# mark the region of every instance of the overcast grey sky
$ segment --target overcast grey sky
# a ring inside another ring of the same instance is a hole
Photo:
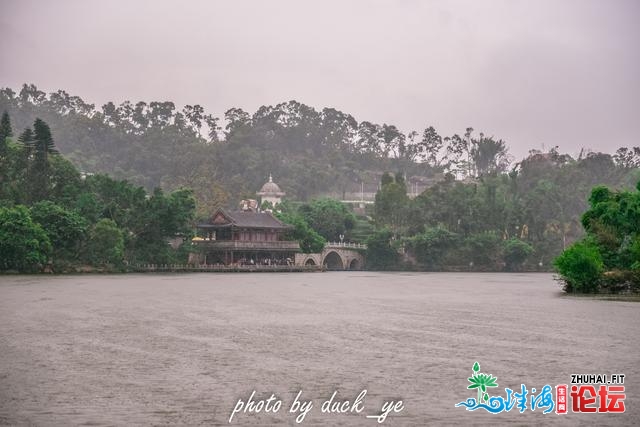
[[[99,106],[107,101],[170,100],[179,105],[198,103],[220,118],[229,107],[240,107],[252,112],[262,105],[295,99],[319,109],[330,106],[351,114],[358,120],[394,124],[406,133],[433,125],[443,136],[462,132],[468,126],[506,140],[513,154],[520,158],[530,148],[559,145],[562,151],[577,152],[581,146],[612,153],[618,146],[640,146],[640,0],[427,1],[407,0],[312,1],[290,0],[254,1],[94,1],[0,1],[0,86],[17,89],[26,81],[48,92],[61,88]]]

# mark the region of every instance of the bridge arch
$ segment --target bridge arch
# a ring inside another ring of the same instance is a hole
[[[359,260],[354,258],[350,261],[348,269],[351,270],[359,270],[361,269],[361,265]]]
[[[314,259],[310,257],[305,261],[304,265],[309,266],[313,266],[317,265],[315,260]]]
[[[329,270],[344,270],[345,268],[343,260],[341,256],[335,251],[329,251],[324,258],[323,263],[327,268]]]

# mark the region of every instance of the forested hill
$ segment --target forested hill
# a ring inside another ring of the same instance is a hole
[[[402,171],[410,176],[432,177],[442,169],[437,153],[444,150],[442,138],[430,127],[422,134],[405,135],[393,125],[359,122],[351,115],[327,107],[320,111],[295,101],[262,107],[252,114],[237,108],[230,108],[222,119],[208,115],[200,105],[188,105],[178,110],[173,102],[124,102],[118,106],[110,102],[98,108],[62,90],[46,94],[33,85],[25,85],[17,92],[7,87],[0,91],[0,112],[8,111],[17,132],[27,127],[38,117],[50,125],[60,151],[84,172],[106,173],[120,179],[126,179],[150,189],[159,186],[168,191],[183,186],[193,188],[201,208],[209,209],[219,204],[234,204],[238,197],[253,195],[271,172],[291,197],[303,200],[328,191],[339,195],[346,191],[360,191],[362,181],[366,186],[365,191],[375,191],[383,171]]]
[[[486,270],[546,268],[567,245],[584,235],[579,218],[586,208],[588,195],[594,186],[605,185],[618,189],[633,188],[640,178],[640,147],[619,148],[614,155],[588,152],[575,159],[553,148],[546,152],[532,150],[527,158],[513,163],[504,141],[466,129],[462,136],[441,137],[433,127],[406,135],[392,125],[357,122],[352,116],[327,107],[319,111],[295,101],[260,108],[252,115],[238,108],[229,109],[222,120],[205,113],[202,107],[190,104],[179,110],[170,102],[106,103],[100,110],[63,91],[47,94],[27,84],[17,93],[7,88],[0,90],[0,112],[6,111],[0,122],[0,139],[13,157],[13,174],[0,164],[8,205],[44,200],[39,188],[47,188],[30,178],[28,174],[39,176],[30,142],[42,123],[50,123],[52,138],[43,138],[84,172],[108,174],[151,189],[159,187],[168,192],[184,187],[192,189],[200,218],[220,206],[235,207],[241,198],[253,197],[271,172],[291,199],[308,200],[324,193],[358,192],[364,182],[366,192],[376,192],[370,220],[347,220],[341,203],[326,201],[291,208],[286,219],[304,231],[325,229],[332,221],[340,225],[322,235],[327,240],[343,234],[349,239],[369,242],[368,262],[371,268],[403,268],[404,262],[421,269],[460,269],[459,261]],[[67,181],[79,182],[76,172],[51,177],[51,191],[61,191]],[[433,177],[429,187],[412,199],[407,195],[416,179]],[[137,249],[129,242],[126,249],[140,259],[149,259],[149,245]],[[86,194],[100,191],[90,186],[106,178],[98,176],[85,180]],[[103,211],[103,218],[113,220],[125,231],[129,225]],[[62,197],[62,206],[78,210],[78,206]],[[399,248],[406,249],[406,260],[396,257]],[[142,206],[145,191],[135,190]],[[337,222],[330,219],[329,211],[339,213]],[[153,192],[160,201],[163,192]],[[65,166],[54,170],[76,170]],[[390,242],[401,246],[391,249]]]
[[[640,166],[640,149],[619,149],[615,155],[589,153],[576,160],[553,149],[548,153],[533,152],[528,159],[514,164],[505,142],[468,129],[462,134],[442,138],[432,126],[405,134],[393,125],[357,121],[353,116],[331,108],[315,109],[295,101],[262,107],[252,114],[237,108],[230,108],[222,118],[213,117],[197,104],[178,109],[173,102],[124,102],[119,105],[109,102],[99,108],[61,90],[47,94],[32,85],[25,85],[17,92],[9,88],[0,89],[0,112],[9,112],[17,135],[39,117],[51,126],[57,148],[83,172],[104,173],[152,189],[158,186],[168,191],[183,187],[193,188],[200,215],[222,206],[234,206],[241,197],[253,197],[271,172],[290,198],[304,201],[325,193],[341,194],[361,191],[376,192],[383,172],[402,172],[412,192],[412,182],[442,179],[442,172],[450,172],[459,177],[484,177],[513,170],[520,178],[528,176],[541,153],[556,166],[533,182],[526,183],[524,190],[531,193],[545,180],[574,189],[567,201],[583,207],[591,185],[602,184],[617,186],[635,182],[625,173]],[[587,171],[584,178],[574,178],[573,169]],[[564,179],[575,179],[575,183],[561,183]],[[562,179],[555,179],[556,168]]]

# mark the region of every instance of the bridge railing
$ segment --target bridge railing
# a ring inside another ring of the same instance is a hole
[[[326,246],[324,247],[329,248],[340,248],[361,249],[367,249],[367,245],[365,244],[349,242],[327,242]]]

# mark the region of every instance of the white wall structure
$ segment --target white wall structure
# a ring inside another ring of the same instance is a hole
[[[261,206],[264,202],[270,202],[274,207],[281,202],[281,198],[286,195],[273,180],[271,174],[270,174],[268,182],[263,185],[261,189],[257,194],[261,198],[260,203]]]

